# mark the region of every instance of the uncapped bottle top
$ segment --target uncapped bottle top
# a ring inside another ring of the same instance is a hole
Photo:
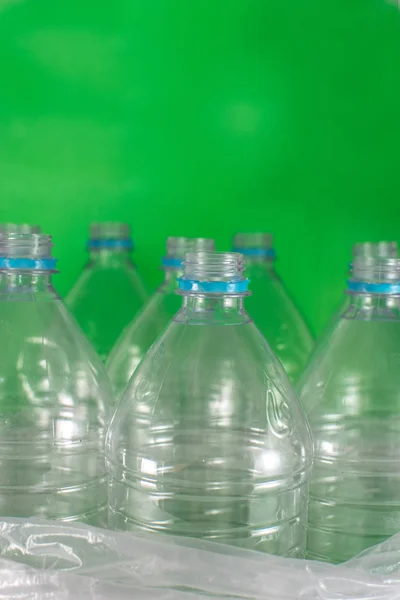
[[[370,242],[358,243],[353,246],[352,250],[352,254],[353,258],[363,257],[376,258],[396,258],[398,255],[398,246],[397,242],[393,241],[380,241],[376,243]]]
[[[351,277],[348,282],[348,291],[356,293],[387,294],[400,294],[400,259],[396,258],[382,258],[356,257],[353,262]]]
[[[273,236],[269,233],[237,233],[233,239],[233,250],[242,254],[245,256],[260,256],[272,258],[275,256],[275,252],[273,248]]]
[[[198,252],[194,253],[187,253],[184,262],[184,274],[178,281],[180,290],[188,292],[217,293],[243,293],[247,292],[249,280],[243,277],[244,263],[243,255],[239,253],[229,252]]]
[[[23,224],[5,223],[0,223],[0,236],[6,235],[10,233],[32,233],[39,234],[41,231],[41,227],[38,225]]]
[[[90,224],[90,238],[88,246],[91,250],[112,249],[133,249],[133,244],[131,238],[130,224],[118,222],[99,222]]]
[[[0,269],[6,269],[29,270],[33,269],[49,271],[53,271],[56,265],[56,261],[52,256],[52,236],[43,234],[25,233],[10,233],[0,237]]]
[[[181,267],[186,254],[190,252],[208,251],[212,252],[215,247],[215,243],[213,239],[201,238],[175,237],[167,237],[167,254],[162,261],[163,267],[168,268],[177,268]]]

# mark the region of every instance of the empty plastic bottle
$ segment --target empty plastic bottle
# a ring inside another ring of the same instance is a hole
[[[0,368],[0,516],[39,517],[69,521],[77,520],[99,525],[106,522],[106,483],[103,448],[106,423],[109,417],[110,386],[102,364],[50,283],[56,261],[51,255],[51,236],[31,234],[11,234],[0,238],[0,317],[1,339]]]
[[[187,253],[184,274],[179,281],[179,292],[183,297],[183,305],[164,333],[152,346],[132,377],[111,422],[106,441],[106,459],[109,481],[109,523],[112,528],[145,530],[204,538],[287,556],[301,556],[305,548],[309,473],[312,461],[312,445],[309,428],[296,396],[280,363],[243,308],[244,297],[248,295],[248,281],[243,278],[243,257],[239,253]]]
[[[107,371],[117,397],[122,393],[136,368],[152,344],[158,337],[181,307],[181,300],[175,292],[178,287],[178,279],[183,273],[183,260],[187,252],[194,251],[214,251],[214,240],[201,238],[169,237],[167,241],[167,254],[162,261],[162,267],[165,272],[165,278],[162,284],[152,296],[145,307],[120,336],[107,362]]]
[[[240,233],[235,235],[233,243],[235,251],[242,253],[245,257],[246,267],[245,274],[250,280],[253,294],[247,303],[249,313],[283,365],[291,381],[295,382],[305,367],[313,346],[312,336],[299,312],[284,287],[274,268],[275,252],[272,246],[273,238],[269,233]]]
[[[318,348],[300,382],[300,395],[314,433],[315,461],[310,492],[308,550],[310,558],[335,562],[340,562],[400,531],[400,260],[396,258],[374,258],[360,256],[355,258],[347,292],[349,299],[347,307]]]
[[[81,327],[104,362],[121,332],[129,323],[143,305],[146,299],[146,294],[144,286],[130,255],[133,245],[130,235],[129,225],[122,223],[96,223],[91,225],[90,230],[91,237],[88,244],[90,259],[84,270],[67,297],[66,301]]]

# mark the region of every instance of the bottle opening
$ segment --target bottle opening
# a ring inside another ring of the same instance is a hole
[[[215,243],[213,239],[201,238],[175,237],[167,237],[167,255],[162,260],[162,266],[165,268],[173,268],[171,269],[181,268],[186,254],[190,252],[198,252],[203,251],[212,252],[215,247]]]
[[[23,234],[32,233],[39,234],[41,231],[41,227],[38,225],[23,224],[5,223],[0,223],[0,236],[7,235],[11,233],[25,233]]]
[[[90,238],[88,244],[89,249],[93,250],[110,249],[133,249],[130,227],[127,223],[113,222],[103,222],[101,223],[92,223],[90,226]]]
[[[184,262],[184,276],[178,279],[179,289],[184,292],[221,293],[241,294],[247,293],[249,281],[243,277],[244,263],[244,259],[243,255],[239,253],[207,252],[187,253]]]
[[[273,259],[276,254],[273,245],[273,236],[269,233],[237,233],[233,239],[233,250],[244,255],[244,256],[265,257]]]
[[[376,243],[372,242],[357,243],[353,246],[352,253],[353,258],[398,258],[398,246],[397,242],[393,241],[380,241]]]
[[[51,235],[26,233],[11,233],[4,236],[0,236],[0,269],[5,270],[9,269],[26,270],[54,271],[56,266],[56,259],[52,258],[52,239]]]
[[[361,293],[391,294],[400,294],[400,259],[396,258],[374,258],[362,256],[354,259],[352,266],[352,275],[348,282],[348,289],[350,292]]]

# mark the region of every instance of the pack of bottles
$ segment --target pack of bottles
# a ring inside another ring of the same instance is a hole
[[[151,296],[131,258],[133,245],[128,224],[99,222],[90,226],[89,261],[64,303],[52,285],[57,260],[52,255],[52,238],[33,225],[0,224],[0,319],[3,351],[0,357],[0,515],[78,521],[115,528],[197,537],[290,557],[307,556],[338,563],[400,531],[400,441],[400,263],[395,242],[356,244],[345,297],[317,345],[274,268],[275,254],[270,233],[235,234],[232,252],[216,252],[214,240],[202,238],[168,237],[162,265],[165,279]]]

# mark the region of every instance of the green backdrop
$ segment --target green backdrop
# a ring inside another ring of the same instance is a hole
[[[56,284],[63,294],[69,289],[85,260],[84,249],[88,223],[92,220],[113,219],[130,221],[134,230],[137,263],[152,285],[159,279],[158,261],[167,235],[215,236],[220,250],[229,245],[231,233],[238,230],[270,230],[275,234],[280,271],[315,330],[321,329],[341,294],[352,243],[361,240],[400,239],[400,178],[399,159],[400,119],[400,11],[386,0],[303,0],[114,0],[1,0],[0,5],[0,144],[1,220],[37,222],[54,235],[61,273]]]

